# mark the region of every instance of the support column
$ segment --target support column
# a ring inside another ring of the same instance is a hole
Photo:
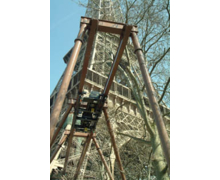
[[[116,145],[115,136],[114,136],[112,127],[110,123],[108,114],[106,108],[103,108],[103,110],[106,122],[107,122],[107,126],[110,134],[111,140],[112,145],[116,156],[116,160],[117,160],[119,166],[120,172],[121,175],[123,180],[127,180],[126,179],[124,172],[124,171],[120,157],[117,146]]]
[[[151,81],[151,78],[147,69],[142,50],[137,37],[136,33],[132,32],[131,35],[132,40],[134,45],[135,51],[135,53],[137,56],[140,68],[143,78],[147,92],[147,93],[149,100],[154,116],[154,117],[159,134],[164,154],[169,167],[170,167],[170,142],[163,120],[160,110],[158,102],[156,98],[156,94],[154,90],[154,88]]]
[[[55,104],[50,118],[50,141],[52,138],[54,133],[55,127],[59,119],[59,117],[66,95],[67,89],[69,85],[73,71],[75,67],[76,62],[78,57],[83,40],[84,35],[86,30],[87,25],[86,24],[82,24],[79,31],[77,39],[75,40],[75,44],[70,58],[66,69],[65,71],[63,80],[57,96]]]
[[[114,179],[107,164],[105,160],[101,150],[95,138],[93,136],[92,140],[93,138],[93,142],[94,142],[98,152],[104,165],[111,180],[115,180]]]

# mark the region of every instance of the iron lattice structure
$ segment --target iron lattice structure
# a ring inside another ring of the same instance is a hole
[[[110,117],[110,121],[113,127],[114,133],[116,137],[116,141],[124,167],[128,179],[137,179],[139,171],[144,173],[148,171],[144,167],[144,162],[148,161],[146,154],[150,153],[151,149],[147,145],[136,143],[136,141],[130,137],[117,134],[118,132],[140,138],[145,138],[145,140],[149,140],[149,135],[144,127],[144,123],[139,112],[138,111],[135,100],[124,78],[118,70],[111,87],[108,99],[108,112]],[[101,32],[97,32],[93,46],[85,81],[84,88],[88,95],[91,91],[97,91],[101,93],[103,89],[108,76],[108,73],[111,67],[113,57],[116,52],[120,37],[114,34],[109,34]],[[64,164],[67,147],[65,143],[59,151],[51,164],[51,179],[73,179],[77,164],[85,142],[85,138],[74,137],[71,145],[67,169],[65,176],[61,173]],[[123,17],[120,10],[115,11],[120,5],[118,0],[89,0],[86,12],[86,16],[91,18],[107,20],[118,22],[123,22]],[[94,145],[90,143],[89,148],[82,165],[78,179],[109,179]],[[115,179],[120,179],[120,171],[115,163],[116,160],[115,155],[110,142],[110,139],[103,115],[101,116],[96,128],[96,134],[99,145]],[[83,41],[84,42],[81,48],[71,80],[68,89],[67,95],[71,95],[76,99],[82,71],[83,61],[87,44],[88,35],[85,35]],[[131,61],[131,65],[140,83],[143,81],[138,72],[137,59],[134,53],[134,48],[129,41],[128,43],[126,52]],[[50,98],[50,110],[52,110],[60,87],[64,76],[62,75]],[[146,97],[144,101],[147,113],[153,122],[153,117],[151,108],[149,106],[148,98]],[[68,106],[68,101],[66,97],[61,113],[60,120],[61,120]],[[63,58],[65,63],[68,63],[72,50],[72,48]],[[59,134],[54,144],[57,144],[68,124],[68,122]],[[120,63],[122,66],[127,63],[126,54],[124,53]],[[165,114],[169,109],[161,105],[161,109]],[[165,117],[165,121],[169,123],[169,117]],[[53,152],[55,147],[53,145],[50,152]],[[169,129],[169,125],[167,125],[167,129]],[[132,174],[130,171],[132,168]]]

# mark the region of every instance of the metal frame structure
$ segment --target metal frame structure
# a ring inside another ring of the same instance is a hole
[[[157,102],[154,89],[145,63],[143,54],[137,36],[138,31],[136,26],[134,26],[103,20],[99,20],[85,17],[81,17],[80,30],[77,38],[69,61],[65,73],[51,116],[50,121],[51,126],[50,131],[51,140],[50,143],[50,147],[52,146],[66,119],[73,106],[74,108],[74,113],[72,125],[70,130],[66,129],[54,153],[51,158],[51,162],[68,136],[68,143],[65,160],[64,169],[64,174],[68,163],[68,159],[73,136],[82,137],[87,137],[86,142],[79,161],[77,167],[74,178],[77,179],[79,172],[81,166],[91,140],[92,139],[95,144],[102,161],[109,175],[110,179],[113,179],[109,169],[95,138],[94,132],[84,133],[75,132],[76,115],[78,114],[80,107],[85,106],[81,101],[83,93],[83,87],[86,75],[94,39],[97,32],[99,31],[108,33],[119,34],[120,38],[119,45],[106,83],[103,91],[100,97],[98,105],[99,110],[104,112],[104,114],[111,139],[111,141],[116,157],[119,166],[122,179],[126,179],[116,143],[112,128],[108,116],[106,102],[107,97],[120,61],[129,38],[131,38],[135,48],[135,53],[137,56],[140,68],[148,94],[150,104],[152,108],[163,149],[169,168],[170,166],[170,147],[169,138],[161,114],[159,106]],[[84,60],[77,98],[74,100],[70,98],[69,106],[64,115],[55,133],[55,127],[58,122],[60,113],[64,102],[70,81],[83,40],[86,31],[88,31],[88,40]]]

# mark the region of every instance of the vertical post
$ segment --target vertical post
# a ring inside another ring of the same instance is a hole
[[[84,35],[86,30],[87,25],[86,24],[82,24],[79,31],[77,39],[75,40],[75,44],[70,58],[66,69],[64,75],[64,76],[60,89],[58,93],[54,107],[50,118],[50,141],[52,138],[54,133],[55,127],[59,119],[59,117],[66,95],[67,89],[69,85],[73,71],[75,67],[76,62],[78,57],[83,40]]]
[[[94,142],[98,152],[104,165],[111,180],[115,180],[114,179],[111,173],[106,161],[105,160],[101,150],[95,138],[96,137],[91,138],[93,139],[93,143]]]
[[[84,58],[82,71],[80,80],[79,89],[79,93],[82,93],[83,88],[85,80],[86,75],[89,62],[89,61],[91,54],[92,49],[94,40],[98,27],[98,20],[94,19],[92,21],[91,19],[91,24],[89,32],[89,36],[88,38],[87,45],[85,53],[85,57]]]
[[[106,122],[107,122],[107,126],[110,134],[111,140],[112,145],[116,156],[116,159],[118,163],[120,170],[121,175],[123,180],[127,180],[126,179],[124,172],[124,171],[120,157],[117,146],[116,145],[115,137],[114,136],[112,126],[111,126],[108,114],[106,108],[103,108],[103,110]]]
[[[92,137],[93,135],[92,131],[87,138],[82,152],[78,163],[77,166],[77,168],[73,179],[76,180],[79,174],[80,169],[85,157],[87,151]]]
[[[170,167],[170,142],[163,120],[160,110],[159,105],[156,98],[155,93],[151,80],[151,78],[147,69],[146,64],[144,60],[144,56],[140,45],[136,33],[132,32],[131,35],[132,40],[134,45],[135,51],[135,53],[137,56],[140,68],[143,78],[147,92],[149,100],[154,116],[155,120],[162,146],[163,151],[167,162],[169,167]]]

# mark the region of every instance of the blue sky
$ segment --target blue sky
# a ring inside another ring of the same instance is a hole
[[[51,94],[64,70],[66,66],[66,65],[63,60],[64,55],[69,51],[72,46],[74,46],[74,41],[77,36],[79,29],[80,22],[80,18],[81,16],[85,16],[85,11],[86,9],[78,5],[74,2],[71,0],[51,0],[50,3],[50,94]]]

